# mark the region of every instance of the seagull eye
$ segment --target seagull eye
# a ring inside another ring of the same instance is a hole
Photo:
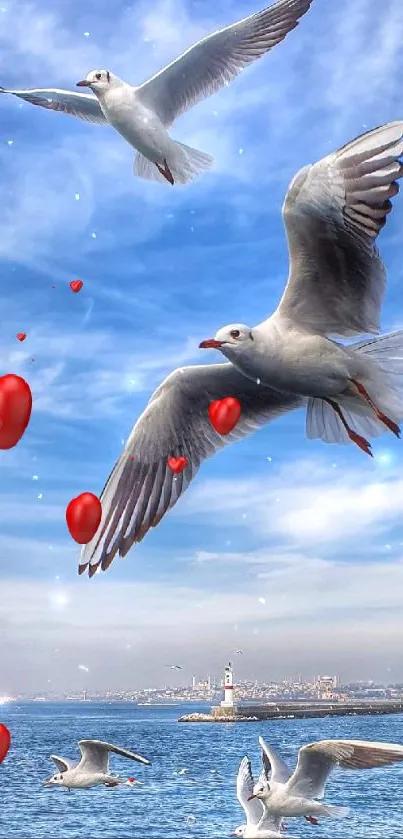
[[[96,74],[96,78],[97,80],[101,80],[102,76],[102,73],[98,72]]]
[[[239,338],[240,336],[240,330],[236,329],[234,329],[230,331],[230,336],[235,339]]]

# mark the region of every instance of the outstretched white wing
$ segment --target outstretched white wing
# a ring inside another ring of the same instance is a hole
[[[50,758],[55,763],[58,770],[62,773],[71,769],[75,768],[76,765],[78,765],[78,761],[75,761],[68,758],[63,758],[59,756],[55,755],[51,755]]]
[[[330,773],[335,766],[355,770],[376,768],[403,761],[403,745],[366,741],[340,740],[325,740],[312,743],[302,747],[299,751],[297,766],[287,785],[287,790],[293,794],[311,798],[323,798],[325,786]]]
[[[253,792],[254,782],[252,773],[250,760],[245,756],[242,760],[239,767],[236,786],[237,790],[237,797],[246,815],[246,822],[248,826],[253,825],[257,825],[260,821],[264,812],[262,803],[256,798],[249,799]]]
[[[151,765],[149,760],[139,755],[128,750],[103,741],[95,740],[82,740],[77,743],[82,756],[79,765],[79,770],[91,773],[94,772],[102,772],[106,774],[108,770],[108,761],[110,753],[116,754],[141,763],[147,765]]]
[[[136,96],[155,111],[166,126],[170,126],[178,116],[197,102],[213,93],[231,81],[247,66],[262,56],[285,38],[288,33],[296,27],[300,18],[308,11],[313,0],[281,0],[273,5],[236,23],[214,33],[195,44],[183,54],[136,90]]]
[[[293,320],[299,325],[325,335],[347,336],[379,332],[379,315],[386,283],[386,273],[376,246],[376,239],[392,208],[391,200],[399,190],[398,180],[403,176],[403,121],[387,124],[366,133],[311,166],[303,167],[293,180],[286,195],[283,211],[290,257],[290,271],[287,285],[274,318],[278,316]]]
[[[62,112],[79,118],[88,122],[97,123],[108,124],[96,96],[77,92],[57,89],[39,89],[11,90],[0,87],[0,93],[6,93],[14,95],[24,100],[47,109]]]

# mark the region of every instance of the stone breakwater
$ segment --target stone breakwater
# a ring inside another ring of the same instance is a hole
[[[215,723],[254,722],[263,720],[317,718],[321,718],[333,716],[380,715],[403,713],[403,701],[376,701],[369,702],[311,703],[284,703],[265,705],[241,706],[236,709],[223,708],[217,705],[211,709],[211,713],[192,713],[179,717],[179,722]]]
[[[197,713],[192,713],[178,718],[178,722],[239,722],[258,721],[258,717],[249,716],[245,716],[241,714],[220,716],[220,715]]]

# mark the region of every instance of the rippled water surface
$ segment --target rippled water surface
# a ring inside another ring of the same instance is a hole
[[[248,753],[258,775],[260,762],[257,740],[259,733],[280,750],[292,766],[299,745],[318,739],[339,737],[403,742],[403,716],[334,718],[322,720],[287,720],[237,724],[177,724],[177,717],[188,709],[181,707],[137,707],[131,704],[66,703],[62,704],[29,703],[0,707],[0,720],[10,728],[13,741],[8,757],[0,768],[0,837],[63,839],[131,838],[168,839],[225,837],[245,819],[235,796],[235,777],[241,757]],[[288,832],[303,837],[348,837],[356,839],[363,837],[403,837],[403,765],[370,772],[335,771],[327,787],[327,799],[330,803],[349,805],[352,809],[351,817],[343,822],[326,821],[318,828],[299,820],[288,821]],[[127,777],[133,776],[146,783],[144,787],[107,789],[101,786],[85,792],[43,788],[42,782],[53,773],[53,765],[49,758],[50,753],[74,757],[76,741],[82,738],[99,738],[136,750],[153,760],[150,768],[112,756],[111,769]],[[185,775],[177,774],[182,767],[189,770]]]

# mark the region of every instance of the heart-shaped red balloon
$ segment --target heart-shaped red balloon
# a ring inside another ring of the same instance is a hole
[[[0,764],[2,763],[6,756],[9,750],[11,742],[11,736],[9,731],[4,724],[0,724]]]
[[[167,462],[170,469],[176,474],[181,473],[185,469],[188,464],[187,457],[181,456],[177,458],[173,457],[169,457]]]
[[[82,288],[84,283],[80,280],[75,280],[70,282],[70,287],[74,293],[78,293]]]
[[[224,435],[230,433],[236,425],[241,415],[241,405],[238,399],[234,397],[227,397],[220,400],[216,400],[211,403],[208,410],[210,421],[214,428],[219,434]]]
[[[32,395],[31,390],[27,382],[22,378],[13,374],[8,374],[0,378],[0,449],[9,449],[15,446],[21,438],[27,427],[30,419],[32,407]]]
[[[71,535],[76,542],[80,544],[86,544],[90,542],[94,536],[100,524],[102,515],[102,507],[99,498],[90,492],[85,492],[71,500],[66,509],[66,522]]]
[[[24,341],[26,337],[26,333],[18,333],[16,337],[20,342]]]

